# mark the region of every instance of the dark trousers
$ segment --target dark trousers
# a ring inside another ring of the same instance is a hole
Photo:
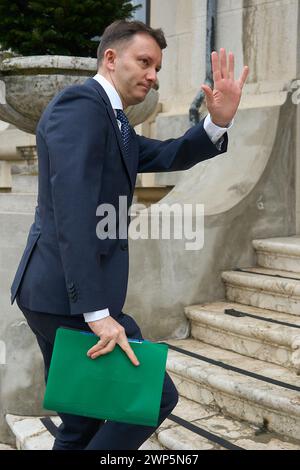
[[[164,381],[158,426],[154,427],[121,423],[113,421],[107,421],[67,414],[59,413],[62,423],[58,429],[53,449],[54,450],[136,450],[154,433],[157,428],[169,415],[175,407],[178,401],[178,392],[168,374],[166,372]],[[56,331],[60,327],[68,327],[81,330],[91,331],[85,322],[83,316],[63,316],[30,311],[20,305],[17,297],[18,306],[27,320],[29,326],[35,335],[44,359],[45,373],[45,380],[46,384],[52,354]],[[143,339],[141,331],[133,318],[127,314],[121,313],[116,319],[125,329],[128,338],[134,338]]]

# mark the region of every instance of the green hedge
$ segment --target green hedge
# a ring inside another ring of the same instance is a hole
[[[118,19],[132,18],[132,14],[139,6],[133,7],[130,1],[126,0],[56,0],[24,1],[0,0],[0,42],[2,50],[10,50],[14,53],[22,55],[65,55],[87,57],[95,57],[99,39],[107,25]]]

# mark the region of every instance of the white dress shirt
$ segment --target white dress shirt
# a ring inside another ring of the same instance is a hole
[[[204,121],[204,129],[211,141],[218,146],[218,148],[222,145],[223,139],[222,137],[233,124],[233,120],[227,128],[222,128],[214,124],[211,119],[210,114],[208,114]],[[110,101],[112,107],[116,114],[115,110],[120,109],[124,110],[121,99],[113,85],[103,76],[97,73],[93,78],[100,83],[107,95]],[[105,318],[110,315],[108,308],[92,312],[88,312],[84,314],[85,322],[91,322],[99,320]],[[117,120],[120,129],[122,124]]]

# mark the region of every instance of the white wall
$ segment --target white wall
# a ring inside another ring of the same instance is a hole
[[[291,80],[295,78],[299,72],[299,50],[298,46],[299,24],[299,0],[219,0],[218,6],[216,48],[224,47],[229,51],[234,51],[236,60],[236,76],[240,75],[244,63],[250,66],[250,75],[248,81],[249,92],[257,94],[265,90],[279,91]],[[206,0],[151,0],[151,27],[162,27],[166,35],[168,47],[164,53],[163,68],[159,75],[160,83],[160,95],[164,111],[183,110],[188,108],[201,86],[205,77],[206,4]],[[259,89],[255,84],[260,84]]]

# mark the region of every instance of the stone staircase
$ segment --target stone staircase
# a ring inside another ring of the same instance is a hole
[[[168,359],[168,369],[182,397],[219,411],[221,416],[259,427],[262,433],[255,434],[268,440],[272,435],[280,448],[287,448],[287,440],[300,450],[300,268],[300,238],[295,237],[253,241],[253,245],[257,253],[257,267],[221,273],[226,289],[226,300],[209,304],[189,306],[184,310],[191,323],[191,338],[178,341],[169,341],[171,348]],[[255,438],[253,448],[263,448]]]
[[[226,289],[226,300],[203,305],[195,305],[184,308],[191,325],[191,335],[188,339],[167,341],[170,347],[168,356],[167,369],[175,383],[180,395],[179,403],[170,416],[140,449],[147,450],[208,450],[229,449],[266,450],[277,449],[300,450],[300,237],[254,240],[253,245],[257,253],[258,266],[224,272],[222,276]],[[54,439],[39,418],[6,415],[7,423],[16,437],[17,449],[51,449]],[[57,416],[51,418],[56,426],[61,422]]]

